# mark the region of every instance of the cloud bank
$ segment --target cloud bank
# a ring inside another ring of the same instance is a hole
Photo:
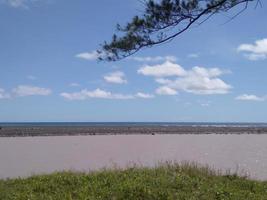
[[[173,63],[169,61],[167,61],[162,64],[158,65],[146,65],[140,68],[137,72],[140,74],[147,76],[151,76],[155,78],[155,81],[162,85],[163,85],[156,90],[156,93],[162,95],[174,95],[178,93],[178,91],[182,91],[195,94],[209,95],[210,94],[224,94],[228,93],[232,86],[226,83],[221,79],[219,77],[226,73],[218,68],[211,68],[197,67],[199,66],[194,67],[190,70],[186,70],[178,64]]]
[[[156,94],[161,95],[175,95],[179,93],[175,90],[167,86],[162,86],[156,89]]]
[[[128,83],[127,82],[127,81],[125,77],[125,74],[124,73],[120,71],[115,71],[117,72],[113,72],[108,74],[104,76],[104,80],[109,83],[122,84]]]
[[[161,56],[149,57],[151,56],[145,57],[140,57],[136,56],[130,57],[128,59],[140,62],[153,62],[168,61],[174,62],[178,60],[177,59],[175,56],[168,55],[170,56]]]
[[[97,88],[96,90],[90,91],[86,89],[81,90],[80,92],[68,93],[65,92],[60,94],[60,95],[66,99],[71,100],[83,100],[92,98],[109,99],[131,99],[134,97],[130,95],[116,94],[114,94],[110,92]]]
[[[78,58],[91,61],[93,60],[97,60],[100,54],[96,51],[91,51],[93,52],[85,52],[77,54],[75,57]]]
[[[265,97],[260,97],[255,95],[247,94],[243,94],[239,96],[238,96],[234,99],[238,100],[245,101],[265,101],[267,98]]]
[[[16,96],[22,97],[27,96],[46,96],[51,94],[52,92],[51,90],[47,88],[43,88],[34,86],[26,85],[20,85],[18,86],[12,90],[13,94]]]
[[[264,39],[255,41],[255,43],[253,44],[241,44],[238,48],[237,50],[240,52],[245,52],[245,56],[250,60],[255,61],[259,60],[263,60],[267,59],[267,38]]]
[[[146,93],[139,92],[134,96],[138,98],[149,99],[154,98],[154,95]]]
[[[0,3],[3,3],[9,5],[10,7],[17,8],[24,8],[28,9],[30,4],[37,3],[35,2],[39,2],[42,0],[0,0]]]
[[[162,64],[156,65],[146,65],[138,70],[137,72],[140,74],[147,76],[161,77],[176,76],[182,76],[186,74],[186,72],[180,65],[172,63],[173,62],[167,61]]]
[[[4,89],[0,88],[0,101],[2,99],[6,99],[10,98],[10,95],[7,93],[6,93]]]
[[[70,93],[64,92],[59,95],[61,96],[68,100],[83,100],[96,98],[99,99],[111,99],[126,100],[130,99],[141,98],[146,99],[153,98],[154,96],[150,94],[139,92],[138,93],[134,95],[130,94],[126,94],[114,93],[104,90],[98,88],[96,89],[91,91],[86,89],[84,89],[78,92]]]

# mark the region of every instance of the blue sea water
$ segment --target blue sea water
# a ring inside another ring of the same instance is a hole
[[[68,127],[78,126],[76,127],[87,126],[189,126],[216,127],[267,127],[267,123],[238,123],[230,122],[226,123],[206,122],[0,122],[0,126],[3,127],[8,127],[6,126],[15,127],[15,126],[22,127],[43,127],[48,126]]]

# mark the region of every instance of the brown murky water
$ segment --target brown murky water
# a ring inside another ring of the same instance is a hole
[[[153,166],[162,161],[194,161],[202,164],[206,164],[217,169],[235,171],[237,170],[244,175],[245,172],[252,178],[267,180],[267,135],[254,135],[250,134],[238,135],[218,135],[213,134],[209,135],[133,135],[99,136],[66,136],[50,137],[0,138],[0,178],[16,177],[21,176],[29,176],[34,174],[47,173],[63,170],[80,170],[84,171],[93,170],[105,167],[111,167],[115,165],[124,167],[133,163],[140,164],[147,166]]]

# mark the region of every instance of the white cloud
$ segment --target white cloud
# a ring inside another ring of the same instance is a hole
[[[209,107],[211,105],[208,103],[201,103],[199,104],[203,107]]]
[[[227,94],[232,87],[218,77],[222,75],[229,72],[227,71],[223,71],[218,68],[209,68],[197,67],[199,66],[194,67],[190,70],[186,70],[179,65],[167,61],[161,65],[147,66],[143,67],[138,70],[138,73],[149,76],[152,76],[156,78],[155,81],[164,86],[157,89],[157,94],[175,94],[178,90],[196,94]],[[167,77],[169,76],[175,77],[173,79],[163,78],[161,77]]]
[[[76,55],[77,58],[88,60],[97,60],[99,58],[100,54],[96,51],[91,51],[93,52],[84,52]]]
[[[169,61],[167,61],[162,64],[152,66],[148,65],[143,66],[143,67],[138,70],[138,73],[147,76],[161,77],[174,76],[183,76],[187,73],[186,72],[180,65],[173,63]]]
[[[238,48],[237,50],[240,52],[248,52],[245,55],[248,59],[254,61],[258,60],[262,60],[267,59],[267,38],[261,40],[257,40],[254,44],[241,44]]]
[[[193,53],[186,56],[189,58],[199,58],[199,54],[195,53]]]
[[[154,95],[140,92],[138,92],[135,96],[139,98],[150,99],[150,98],[154,98]]]
[[[173,62],[177,61],[177,58],[174,56],[159,56],[153,57],[147,56],[149,57],[129,57],[129,59],[140,62],[153,62],[168,61]]]
[[[199,75],[200,76],[212,78],[219,76],[225,73],[226,72],[224,72],[217,68],[211,68],[209,69],[201,67],[195,66],[197,67],[193,67],[193,68],[190,72],[189,70],[189,74]]]
[[[16,96],[31,96],[35,95],[46,96],[51,94],[52,92],[51,90],[47,88],[43,88],[34,86],[26,85],[20,85],[18,86],[12,90],[13,94]]]
[[[160,84],[168,84],[172,82],[173,81],[165,78],[156,78],[155,81]]]
[[[127,83],[127,80],[125,79],[125,75],[124,73],[120,71],[115,71],[117,72],[113,72],[108,74],[104,76],[104,80],[109,83],[122,84]]]
[[[24,7],[26,2],[25,0],[2,0],[2,2],[3,2],[11,6],[12,7],[16,7],[14,8],[20,7]]]
[[[27,79],[32,80],[37,80],[37,77],[35,76],[29,75],[28,74]]]
[[[186,92],[197,94],[225,94],[229,92],[229,91],[232,87],[224,82],[224,81],[218,78],[223,72],[221,71],[217,68],[208,69],[200,67],[194,67],[192,70],[188,71],[187,75],[184,77],[178,78],[167,85],[173,89],[182,90]]]
[[[10,95],[7,93],[6,93],[4,89],[0,88],[0,101],[2,99],[6,99],[10,98]]]
[[[84,100],[93,98],[104,99],[116,99],[121,100],[134,99],[138,98],[149,99],[154,98],[154,95],[141,92],[136,93],[135,95],[127,94],[114,93],[97,88],[97,89],[90,91],[86,89],[84,89],[78,92],[70,93],[64,92],[59,95],[61,96],[68,100]]]
[[[252,61],[265,60],[267,57],[267,55],[261,54],[246,54],[245,57]]]
[[[34,3],[38,1],[41,1],[39,0],[0,0],[0,3],[3,3],[8,5],[14,8],[25,8],[25,9],[29,8],[28,5]]]
[[[66,92],[59,94],[66,99],[71,100],[83,100],[92,98],[109,99],[132,99],[135,97],[132,95],[128,95],[113,93],[97,88],[96,90],[90,91],[86,89],[82,90],[80,92],[70,93],[66,93]]]
[[[109,54],[104,52],[99,52],[95,50],[94,51],[88,52],[83,52],[76,55],[74,56],[77,58],[78,58],[91,61],[96,60],[98,60],[98,58],[101,58],[109,56]],[[112,56],[111,53],[110,56]]]
[[[267,99],[265,97],[261,97],[254,95],[245,94],[238,96],[235,98],[236,100],[249,101],[264,101]]]
[[[70,83],[69,86],[72,87],[79,87],[81,85],[78,83],[72,82],[74,83]]]
[[[167,86],[162,86],[158,88],[157,87],[156,93],[160,95],[175,95],[179,93],[175,90]]]
[[[209,107],[211,104],[211,102],[209,101],[199,101],[197,102],[201,105],[199,106],[205,107]]]

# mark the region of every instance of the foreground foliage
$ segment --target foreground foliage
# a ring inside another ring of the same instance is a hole
[[[103,170],[98,172],[86,173],[63,172],[46,175],[35,176],[25,179],[0,180],[0,199],[3,200],[89,200],[111,199],[132,200],[144,199],[149,200],[160,199],[164,200],[169,199],[177,199],[181,200],[185,199],[196,200],[226,200],[230,199],[237,200],[267,200],[267,182],[254,181],[235,175],[227,175],[223,176],[207,168],[200,167],[193,165],[164,164],[154,168],[131,167],[125,170],[118,169],[108,170]]]
[[[100,60],[116,61],[129,56],[144,48],[153,46],[171,41],[194,25],[199,25],[203,23],[214,15],[220,13],[226,13],[239,5],[240,5],[240,11],[236,12],[229,20],[233,19],[244,11],[251,2],[255,2],[254,6],[262,5],[260,0],[139,0],[143,2],[144,12],[142,16],[136,16],[129,22],[125,26],[117,25],[118,34],[113,35],[111,42],[106,42],[102,45],[102,49],[98,51]]]

